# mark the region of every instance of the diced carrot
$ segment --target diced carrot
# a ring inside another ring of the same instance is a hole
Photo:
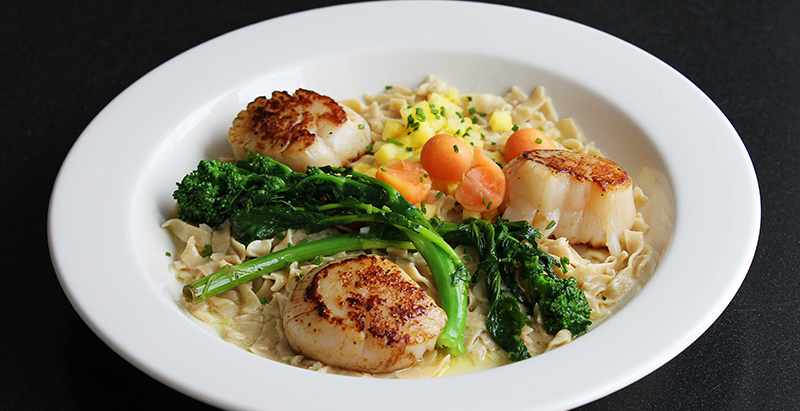
[[[461,179],[470,167],[473,160],[473,154],[468,145],[462,140],[447,134],[438,134],[429,139],[424,145],[420,153],[420,162],[432,177],[440,180],[457,181]]]
[[[477,148],[473,150],[474,154],[474,159],[471,167],[465,174],[455,193],[455,199],[466,209],[470,211],[483,212],[497,208],[502,204],[505,194],[506,183],[504,174],[500,166],[485,154],[482,149]]]
[[[524,128],[516,131],[507,139],[504,151],[504,158],[506,162],[509,162],[521,154],[526,151],[537,149],[557,149],[556,144],[539,129],[531,128]]]
[[[376,178],[387,183],[393,187],[411,204],[418,204],[426,199],[431,189],[431,180],[426,170],[418,163],[408,160],[393,160],[381,167],[376,171]]]

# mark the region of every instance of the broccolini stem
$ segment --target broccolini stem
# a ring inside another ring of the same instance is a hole
[[[439,294],[440,304],[447,315],[447,322],[442,332],[437,339],[437,345],[447,350],[451,355],[458,356],[465,354],[464,338],[468,309],[468,284],[469,275],[460,258],[450,246],[445,243],[445,247],[441,246],[438,241],[431,241],[435,238],[442,239],[437,235],[431,235],[427,229],[421,228],[418,232],[405,228],[401,228],[406,234],[426,261],[434,278],[435,284]],[[429,233],[428,237],[422,233]]]
[[[414,249],[414,244],[407,241],[381,239],[358,233],[349,233],[304,243],[274,252],[236,265],[226,266],[203,278],[186,285],[183,290],[183,296],[187,301],[197,304],[209,298],[254,280],[259,277],[289,266],[292,262],[310,260],[319,256],[326,256],[335,254],[342,251],[348,251],[374,249],[381,249],[392,247],[407,249]]]
[[[458,356],[465,354],[464,339],[468,309],[468,296],[469,274],[461,259],[453,249],[434,229],[418,208],[408,203],[397,190],[388,184],[376,178],[350,170],[338,169],[342,173],[347,172],[354,176],[370,183],[384,188],[388,197],[386,203],[392,211],[407,218],[407,222],[393,221],[394,226],[404,231],[426,261],[433,275],[442,308],[448,316],[448,320],[443,331],[437,339],[437,345],[447,350],[451,355]]]

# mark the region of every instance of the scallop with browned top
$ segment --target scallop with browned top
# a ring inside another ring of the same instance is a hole
[[[239,113],[229,130],[228,138],[237,159],[245,159],[248,151],[270,157],[286,165],[299,172],[305,172],[308,166],[344,166],[363,155],[372,140],[369,125],[360,115],[348,107],[340,105],[330,97],[321,95],[313,91],[298,89],[293,95],[280,91],[272,92],[272,98],[258,97]]]
[[[556,150],[535,150],[527,151],[504,166],[507,185],[504,218],[512,220],[526,220],[544,232],[552,222],[556,224],[551,229],[554,236],[566,238],[571,244],[584,243],[597,247],[607,246],[611,254],[617,255],[622,251],[619,240],[624,231],[631,228],[636,218],[632,181],[628,175],[617,163],[602,157],[560,149]]]
[[[427,350],[434,349],[436,341],[447,320],[447,316],[431,297],[398,266],[387,258],[376,255],[359,255],[338,260],[303,278],[294,289],[284,312],[285,334],[294,350],[306,356],[331,365],[353,370],[374,373],[386,373],[409,367],[419,361]]]

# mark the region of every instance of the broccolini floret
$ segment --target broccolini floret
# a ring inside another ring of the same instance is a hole
[[[201,222],[214,226],[228,219],[234,236],[243,242],[274,236],[288,229],[304,229],[308,232],[355,223],[368,224],[371,233],[382,233],[381,237],[371,234],[353,234],[327,238],[300,245],[231,267],[226,267],[187,286],[184,291],[185,298],[197,302],[280,268],[286,262],[306,260],[321,255],[330,255],[342,251],[403,245],[418,250],[430,267],[440,298],[440,305],[447,314],[448,320],[436,343],[456,356],[465,353],[463,340],[466,325],[468,274],[462,261],[448,243],[439,236],[417,208],[410,204],[389,184],[346,168],[324,167],[309,167],[306,173],[296,173],[272,159],[251,153],[246,160],[227,166],[220,162],[204,161],[178,185],[175,196],[179,201],[179,218],[196,223]]]
[[[173,197],[177,202],[179,218],[190,223],[202,223],[212,226],[217,226],[226,220],[237,208],[241,207],[243,198],[255,195],[267,196],[286,186],[286,179],[294,173],[281,163],[265,161],[262,156],[249,156],[246,161],[239,161],[235,164],[214,160],[202,160],[194,171],[184,177],[173,193]]]
[[[540,233],[527,222],[498,219],[493,223],[480,219],[470,218],[459,224],[434,221],[438,231],[450,244],[467,244],[476,247],[480,260],[478,271],[473,276],[474,282],[480,273],[484,276],[491,306],[487,318],[487,329],[494,340],[509,354],[509,358],[514,361],[528,358],[532,355],[520,337],[521,328],[531,323],[530,317],[522,312],[521,306],[532,311],[537,304],[547,332],[553,334],[563,329],[569,330],[575,337],[586,331],[591,323],[590,317],[591,311],[585,293],[579,287],[575,278],[558,276],[555,271],[556,266],[566,274],[568,259],[557,259],[539,248],[536,240],[540,238]],[[521,287],[521,281],[527,285],[528,293]]]
[[[448,322],[436,343],[458,357],[466,351],[463,343],[467,312],[467,299],[470,276],[453,247],[462,244],[476,246],[480,260],[478,271],[471,277],[474,282],[481,273],[485,279],[491,305],[486,322],[488,332],[514,361],[531,357],[530,353],[520,336],[523,327],[531,323],[529,314],[537,305],[549,334],[566,328],[575,336],[587,331],[591,311],[585,296],[574,278],[559,277],[554,270],[556,266],[566,273],[568,261],[558,259],[538,248],[539,232],[523,221],[469,219],[459,224],[426,219],[418,208],[408,203],[391,185],[348,168],[309,167],[307,173],[298,173],[267,157],[251,153],[247,159],[234,164],[211,160],[201,161],[196,170],[184,177],[173,194],[178,203],[178,217],[186,221],[217,226],[228,219],[235,237],[244,243],[274,236],[289,229],[304,229],[310,233],[330,227],[360,224],[370,227],[369,232],[344,234],[298,245],[233,266],[227,266],[185,287],[185,298],[196,303],[298,261],[344,251],[392,247],[414,248],[424,257],[433,275],[442,307],[448,315]]]

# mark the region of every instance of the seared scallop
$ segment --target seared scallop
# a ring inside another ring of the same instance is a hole
[[[240,112],[229,130],[228,138],[237,159],[245,159],[248,151],[270,157],[287,165],[297,172],[305,172],[308,166],[344,166],[366,153],[366,148],[372,141],[369,125],[360,115],[348,107],[340,105],[333,99],[305,89],[298,89],[293,95],[279,91],[272,92],[272,98],[259,97],[249,104],[246,109]]]
[[[607,246],[611,254],[618,255],[621,251],[619,240],[624,231],[633,226],[636,215],[631,178],[619,165],[603,157],[577,153],[567,150],[532,150],[524,153],[506,165],[505,170],[507,185],[504,218],[512,220],[527,220],[545,233],[552,223],[552,234],[557,237],[564,237],[572,243],[585,243],[596,247]]]
[[[417,363],[428,350],[434,349],[437,337],[442,331],[447,319],[446,315],[430,296],[397,265],[384,257],[373,255],[360,255],[335,261],[304,277],[293,290],[283,314],[285,335],[296,352],[330,365],[363,372],[386,373],[409,367]]]

